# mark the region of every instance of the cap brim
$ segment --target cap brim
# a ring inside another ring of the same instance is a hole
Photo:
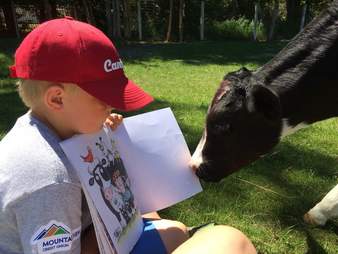
[[[16,66],[14,65],[10,66],[9,67],[9,73],[11,74],[9,74],[11,78],[18,78],[16,71]]]
[[[81,88],[93,96],[111,106],[116,109],[123,111],[128,111],[137,110],[147,105],[153,101],[153,99],[150,95],[145,92],[132,81],[125,77],[118,81],[98,81],[79,84]]]

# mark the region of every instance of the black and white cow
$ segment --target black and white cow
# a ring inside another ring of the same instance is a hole
[[[286,135],[315,122],[338,116],[338,0],[332,3],[330,7],[315,19],[298,35],[273,59],[255,72],[244,69],[226,75],[215,95],[208,110],[205,129],[201,140],[191,160],[191,167],[195,169],[198,176],[206,181],[217,181],[246,165],[258,159],[269,151]],[[327,197],[306,215],[307,220],[317,224],[324,224],[327,218],[338,215],[338,186]]]

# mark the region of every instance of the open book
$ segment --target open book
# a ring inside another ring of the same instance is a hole
[[[100,250],[100,253],[129,253],[136,243],[143,230],[142,214],[159,210],[170,206],[194,195],[202,190],[199,180],[188,166],[190,154],[182,133],[171,110],[167,108],[126,118],[115,132],[106,127],[96,134],[84,135],[78,135],[62,142],[61,146],[78,174],[89,206]]]

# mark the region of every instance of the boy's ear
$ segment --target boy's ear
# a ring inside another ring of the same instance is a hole
[[[48,87],[44,94],[44,101],[47,107],[53,110],[54,110],[58,111],[62,109],[64,105],[63,104],[64,92],[65,94],[64,88],[63,86],[55,85]]]

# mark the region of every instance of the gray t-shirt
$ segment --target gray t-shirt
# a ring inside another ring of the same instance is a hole
[[[33,253],[80,253],[81,249],[80,242],[81,230],[85,229],[91,222],[89,211],[81,191],[81,186],[75,171],[64,154],[59,144],[60,138],[44,124],[29,113],[19,118],[14,126],[0,142],[0,254]]]

